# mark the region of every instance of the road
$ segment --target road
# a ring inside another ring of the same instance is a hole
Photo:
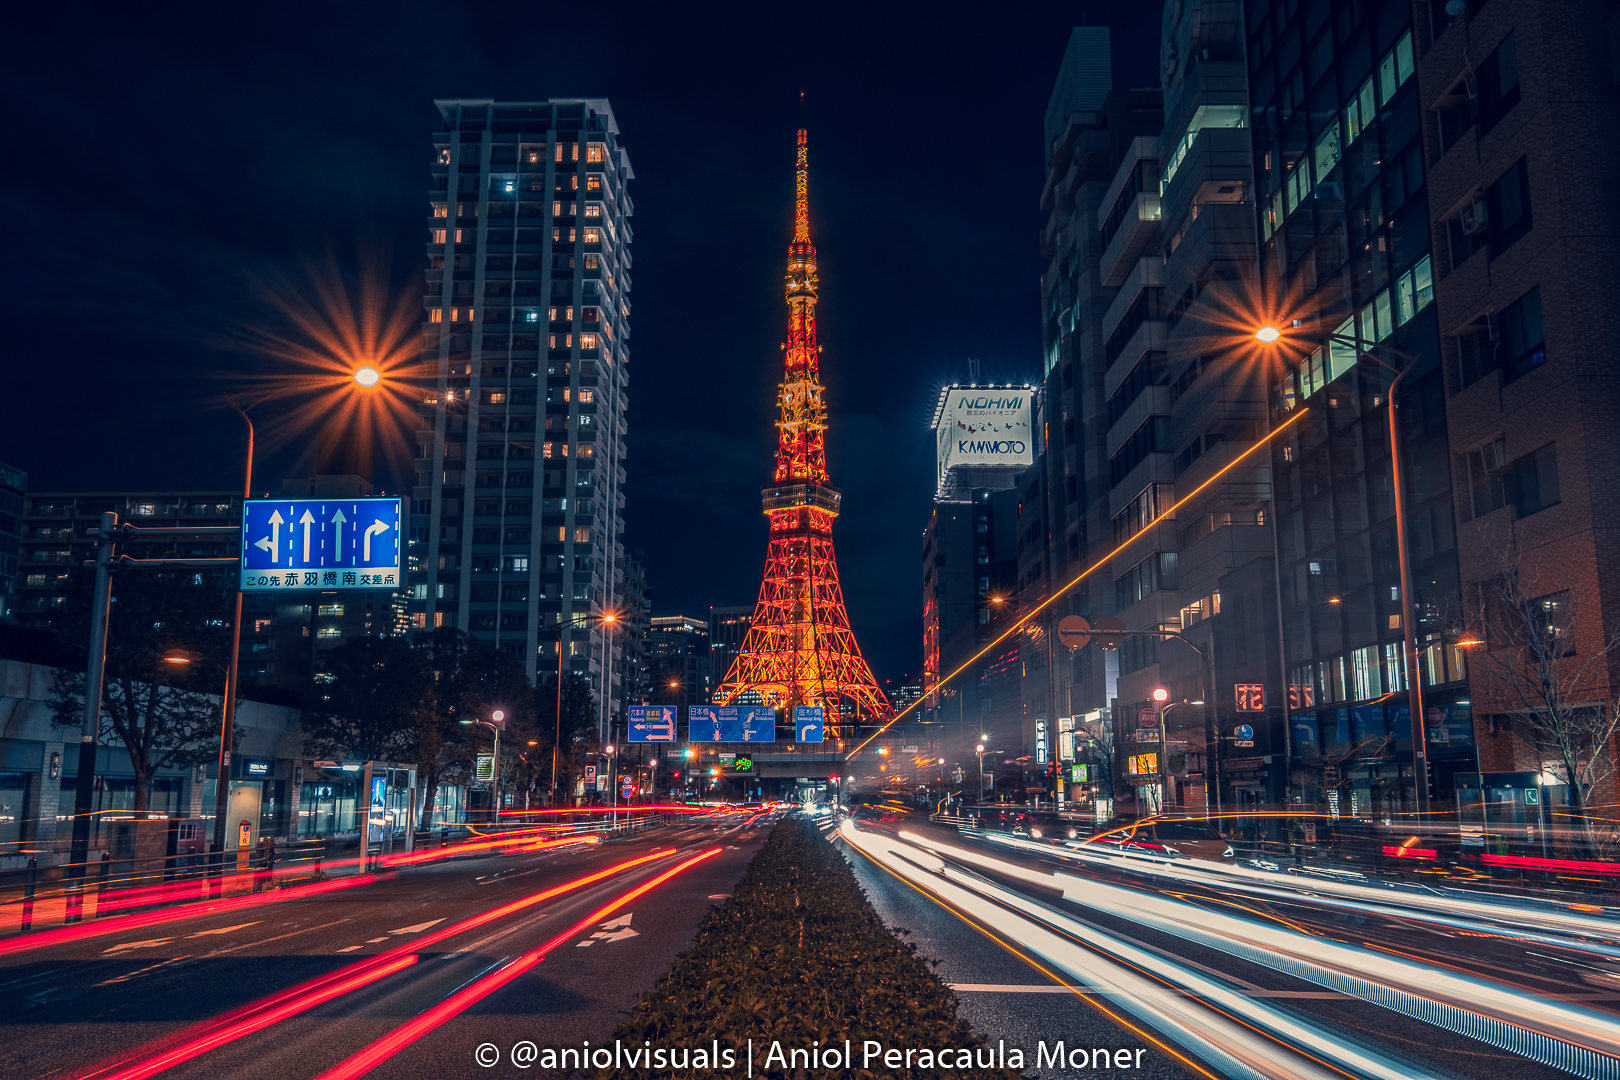
[[[525,1038],[552,1047],[599,1041],[690,941],[705,912],[731,890],[774,821],[767,815],[701,818],[611,842],[440,859],[301,898],[297,889],[250,898],[212,912],[186,907],[86,924],[79,938],[69,929],[0,941],[0,1037],[0,1076],[30,1077],[138,1075],[171,1065],[165,1076],[312,1077],[342,1066],[374,1043],[428,1017],[449,1002],[497,988],[378,1060],[373,1076],[465,1075],[480,1044],[508,1049]],[[544,947],[544,958],[500,984]],[[503,1058],[501,1072],[516,1075]]]
[[[1030,1066],[1043,1042],[1048,1056],[1040,1077],[1073,1076],[1076,1070],[1052,1067],[1053,1046],[1094,1048],[1144,1048],[1142,1076],[1462,1078],[1620,1077],[1620,927],[1614,912],[1555,903],[1512,905],[1497,898],[1365,882],[1300,879],[1284,872],[1080,849],[906,821],[847,821],[836,830],[876,908],[891,927],[903,928],[959,996],[965,1018],[992,1040],[1024,1048]]]

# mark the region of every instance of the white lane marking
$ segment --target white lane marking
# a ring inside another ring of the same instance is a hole
[[[399,935],[419,933],[445,920],[441,918],[393,930],[388,933],[393,935]]]
[[[371,944],[381,942],[387,940],[387,936],[384,936],[366,940],[365,944]]]
[[[363,948],[363,945],[355,945],[336,950],[339,953],[346,953],[358,950],[358,949]]]
[[[106,955],[118,952],[135,949],[156,947],[175,941],[174,936],[157,939],[152,939],[115,945],[105,950],[102,955]]]
[[[254,925],[258,925],[262,920],[193,933],[187,936],[191,938],[214,935],[222,935]]]
[[[950,984],[951,989],[958,992],[977,992],[1055,994],[1075,993],[1083,995],[1095,995],[1110,996],[1109,991],[1098,991],[1079,986],[1048,984]],[[1333,1000],[1349,1000],[1349,995],[1331,991],[1278,991],[1254,990],[1242,996],[1257,998],[1308,999]]]
[[[334,922],[292,931],[288,933],[265,939],[210,952],[209,957],[221,955],[269,943],[300,934],[309,932],[352,921],[348,919],[341,919]]]
[[[108,979],[93,986],[97,987],[106,986],[127,981],[146,973],[184,960],[189,957],[184,956],[174,958],[116,977]]]

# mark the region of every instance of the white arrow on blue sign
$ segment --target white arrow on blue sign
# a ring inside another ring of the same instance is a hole
[[[674,742],[676,737],[676,709],[669,706],[628,706],[628,742]]]
[[[292,589],[397,589],[403,586],[402,561],[404,518],[403,500],[396,498],[312,500],[264,499],[244,501],[242,526],[241,587],[243,591],[274,591]]]
[[[808,743],[820,743],[824,741],[824,707],[799,705],[794,708],[796,741]]]

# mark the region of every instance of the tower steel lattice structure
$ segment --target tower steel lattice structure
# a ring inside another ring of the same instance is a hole
[[[801,128],[797,138],[795,227],[786,276],[788,319],[784,378],[779,388],[779,438],[774,482],[763,489],[763,509],[770,519],[769,543],[762,584],[753,617],[737,656],[714,695],[720,704],[753,700],[774,706],[821,705],[827,727],[892,718],[893,709],[860,652],[846,612],[833,546],[832,524],[840,509],[841,493],[830,485],[825,452],[826,412],[819,376],[819,354],[815,323],[817,296],[816,250],[810,239],[807,192],[807,132]]]

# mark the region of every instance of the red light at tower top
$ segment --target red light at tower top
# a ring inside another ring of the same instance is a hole
[[[739,653],[714,696],[723,705],[750,693],[774,706],[819,705],[825,709],[829,736],[837,735],[845,701],[853,705],[858,720],[887,720],[894,712],[860,652],[848,622],[831,538],[832,522],[840,510],[841,494],[829,484],[825,453],[826,411],[819,379],[819,353],[815,321],[817,294],[816,252],[809,229],[807,131],[800,129],[797,136],[794,237],[790,245],[785,286],[788,320],[783,380],[779,388],[779,440],[773,484],[763,490],[764,511],[770,518],[770,539],[761,593]]]

